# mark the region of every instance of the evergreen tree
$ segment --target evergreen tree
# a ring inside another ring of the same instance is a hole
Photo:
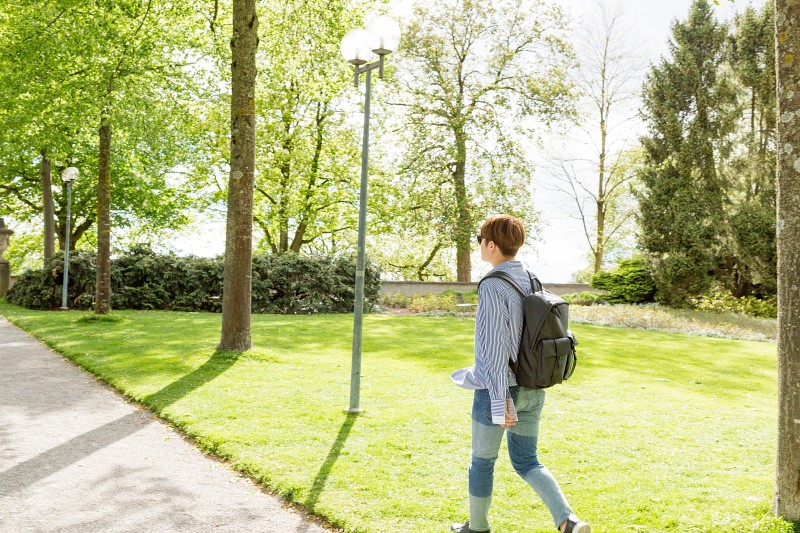
[[[777,258],[775,232],[775,105],[774,2],[768,1],[760,12],[749,7],[736,19],[735,32],[731,39],[731,67],[740,86],[741,111],[739,133],[736,140],[739,147],[730,165],[730,205],[729,224],[723,225],[731,230],[728,249],[724,259],[724,267],[728,274],[725,283],[734,296],[775,293]]]
[[[642,191],[639,195],[641,232],[640,242],[650,264],[658,289],[658,299],[677,304],[693,294],[702,293],[710,284],[710,275],[717,265],[723,243],[718,226],[725,219],[726,187],[716,160],[727,155],[727,139],[734,125],[736,95],[731,82],[719,73],[725,57],[726,28],[715,20],[708,0],[694,0],[687,21],[673,24],[669,57],[653,68],[646,81],[643,98],[645,118],[649,125],[649,135],[643,139],[645,161],[640,172]]]

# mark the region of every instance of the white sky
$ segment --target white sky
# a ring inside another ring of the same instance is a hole
[[[569,282],[573,273],[586,267],[588,259],[589,248],[580,222],[570,216],[566,210],[571,209],[568,197],[541,186],[538,180],[547,180],[537,171],[534,181],[536,207],[541,211],[546,225],[536,245],[537,252],[523,251],[519,258],[545,282],[554,283]],[[672,22],[677,18],[683,20],[687,17],[692,0],[607,0],[608,6],[620,5],[624,14],[624,22],[629,26],[632,37],[642,44],[641,50],[647,64],[655,62],[666,52]],[[192,253],[202,255],[217,255],[224,252],[224,220],[207,225],[203,230],[193,229],[176,238],[172,243],[179,253]],[[598,0],[551,0],[563,7],[575,17],[577,26],[585,19],[595,13]],[[737,11],[749,5],[760,7],[764,0],[721,0],[715,8],[720,19],[727,20]],[[413,0],[390,0],[391,12],[401,20],[410,13]],[[489,270],[489,265],[481,262],[478,254],[473,256],[473,280]],[[562,140],[544,138],[545,148],[557,146]],[[535,160],[542,154],[532,154]]]

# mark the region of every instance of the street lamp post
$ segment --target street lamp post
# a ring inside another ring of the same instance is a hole
[[[77,179],[79,175],[78,169],[74,167],[68,167],[62,171],[61,178],[65,182],[67,190],[67,210],[64,255],[64,268],[62,286],[62,303],[61,310],[68,310],[68,286],[69,264],[70,233],[71,231],[70,225],[71,219],[71,193],[73,181]]]
[[[358,87],[360,74],[366,73],[360,192],[358,226],[358,243],[355,286],[354,317],[352,352],[350,399],[348,413],[359,413],[360,382],[365,271],[365,251],[369,142],[370,99],[371,95],[371,73],[375,68],[379,68],[379,78],[383,78],[385,56],[397,49],[400,39],[400,28],[396,21],[388,17],[380,16],[372,20],[365,29],[350,30],[343,38],[340,45],[341,53],[347,61],[355,66],[354,85]],[[374,53],[379,61],[370,63]]]

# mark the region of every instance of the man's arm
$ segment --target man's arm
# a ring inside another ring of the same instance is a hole
[[[484,328],[483,335],[483,362],[491,403],[492,422],[499,425],[506,425],[506,399],[508,395],[507,370],[510,353],[511,335],[507,302],[501,295],[501,288],[495,284],[503,284],[502,280],[485,280],[481,285],[479,291],[480,310],[483,319],[479,325]],[[480,322],[476,319],[476,328]]]

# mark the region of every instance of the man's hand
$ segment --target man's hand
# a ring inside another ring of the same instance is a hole
[[[500,425],[505,429],[515,425],[517,421],[516,411],[514,407],[512,398],[509,395],[506,399],[505,414],[505,423]]]

